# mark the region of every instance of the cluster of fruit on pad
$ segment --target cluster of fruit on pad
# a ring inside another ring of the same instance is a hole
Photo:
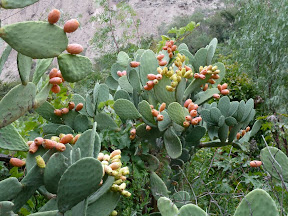
[[[168,54],[170,59],[173,58],[173,52],[177,50],[177,46],[175,44],[174,46],[174,41],[172,40],[168,41],[166,41],[165,46],[162,47],[163,50],[167,50]],[[160,59],[156,58],[158,59],[160,67],[161,66],[162,66],[166,65],[167,63],[166,61],[166,64],[163,63],[165,62],[161,61],[162,59],[159,60]]]
[[[74,108],[76,109],[74,110],[78,112],[82,110],[83,106],[84,106],[83,103],[78,103],[76,106],[75,108],[75,105],[75,103],[74,102],[70,102],[68,103],[68,107],[69,108],[65,107],[61,109],[56,109],[54,110],[54,114],[57,116],[61,116],[67,114],[69,111],[74,109]]]
[[[196,116],[198,115],[197,108],[198,110],[198,105],[193,103],[191,99],[187,99],[184,104],[184,108],[185,106],[188,110],[190,115],[185,116],[185,122],[184,120],[183,125],[184,127],[188,127],[191,125],[189,124],[195,125],[199,124],[202,120],[202,117],[200,116]]]

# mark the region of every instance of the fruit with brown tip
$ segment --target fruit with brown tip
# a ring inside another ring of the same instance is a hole
[[[81,54],[79,53],[83,52],[83,48],[80,44],[76,44],[76,43],[74,44],[69,44],[66,49],[68,53],[73,54]]]
[[[74,136],[71,134],[67,134],[60,139],[60,143],[66,144],[71,142],[73,140]]]
[[[67,108],[62,108],[61,111],[62,115],[64,115],[68,113],[69,111],[69,109]]]
[[[61,13],[60,12],[59,10],[55,9],[53,9],[48,15],[48,21],[50,24],[54,24],[57,23],[60,18]]]
[[[61,116],[62,115],[62,111],[60,109],[56,109],[55,108],[54,113],[56,116]]]
[[[154,117],[157,117],[159,113],[156,109],[152,109],[152,111],[151,112]]]
[[[75,103],[73,102],[69,102],[68,105],[69,110],[73,110],[75,107]]]
[[[49,73],[49,79],[56,77],[58,77],[59,73],[58,75],[58,69],[56,68],[55,68],[51,69],[51,71]]]
[[[72,20],[68,20],[64,25],[64,32],[69,33],[71,33],[77,30],[80,25],[80,23],[75,19],[70,19]]]
[[[184,127],[186,128],[190,126],[190,121],[184,121],[183,124]]]
[[[150,131],[152,129],[151,126],[147,125],[146,126],[146,131]]]
[[[58,151],[62,152],[66,150],[66,146],[65,145],[61,143],[57,143],[55,147],[57,151]]]
[[[136,133],[136,129],[134,128],[130,130],[130,135],[135,135]]]
[[[52,140],[46,139],[44,139],[44,141],[42,145],[45,149],[52,149],[56,147],[57,143],[57,142]]]
[[[140,62],[132,61],[131,63],[130,61],[130,66],[134,68],[138,67],[139,65],[140,67]]]
[[[60,86],[58,85],[54,85],[51,87],[51,91],[56,94],[60,92],[61,90]],[[61,81],[62,81],[62,80],[60,77]]]
[[[157,60],[160,61],[166,56],[163,54],[161,54],[157,56]]]
[[[34,154],[38,149],[38,147],[35,143],[34,141],[29,147],[29,153]]]
[[[162,103],[159,109],[159,112],[163,112],[161,111],[165,110],[166,106],[166,103]]]
[[[23,167],[26,163],[27,162],[20,160],[22,159],[15,158],[11,158],[9,162],[12,166],[17,167]]]
[[[82,109],[84,105],[82,104],[84,103],[81,103],[77,104],[77,105],[75,109],[77,111],[83,110]]]
[[[167,61],[163,60],[161,61],[159,61],[159,66],[165,66],[167,63]]]
[[[38,137],[34,139],[35,144],[39,146],[42,145],[42,144],[44,140],[42,137]]]
[[[250,162],[250,167],[260,167],[262,165],[262,161],[254,160]]]
[[[163,121],[164,120],[164,116],[160,114],[161,115],[157,115],[157,121]]]
[[[62,78],[58,77],[54,77],[50,79],[49,82],[49,83],[54,85],[58,85],[62,83]]]

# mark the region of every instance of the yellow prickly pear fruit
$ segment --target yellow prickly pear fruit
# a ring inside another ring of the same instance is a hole
[[[128,167],[124,167],[120,169],[119,172],[121,175],[125,175],[124,176],[129,174],[130,172],[129,173],[129,168]]]
[[[171,81],[171,85],[173,88],[177,87],[178,83],[177,81],[173,81],[172,83]]]
[[[109,165],[109,162],[107,161],[101,161],[101,164],[105,166],[105,165]]]
[[[56,142],[59,142],[60,140],[60,138],[56,136],[53,136],[49,139]]]
[[[127,179],[126,176],[120,176],[120,178],[123,182],[124,181]]]
[[[46,166],[44,159],[39,155],[35,157],[37,165],[39,166],[37,167],[43,168],[47,167]]]
[[[122,179],[121,179],[119,179],[117,180],[113,183],[118,185],[124,182],[123,181]]]
[[[119,187],[120,190],[122,191],[126,189],[126,183],[122,183]]]
[[[104,154],[100,152],[98,155],[97,159],[100,161],[102,161],[104,157]]]
[[[113,170],[112,169],[112,168],[106,165],[104,167],[105,172],[109,175],[111,175]]]
[[[118,212],[114,210],[113,210],[110,215],[113,216],[117,216],[118,214]]]
[[[115,150],[110,154],[110,157],[111,159],[116,156],[121,154],[121,150],[119,149]],[[121,156],[120,157],[121,159]]]
[[[106,154],[103,156],[103,160],[108,161],[110,160],[110,155]]]
[[[162,75],[163,75],[163,71],[160,66],[159,68],[158,66],[157,71],[158,73]]]
[[[122,195],[126,197],[130,197],[131,195],[131,193],[127,191],[125,191],[125,190],[121,192]]]
[[[177,76],[177,82],[180,82],[182,78],[181,76]]]
[[[212,67],[212,71],[216,71],[218,68],[219,67],[216,66]],[[211,70],[211,69],[210,68],[210,70]]]
[[[171,86],[166,86],[166,90],[170,92],[176,91],[174,90],[176,89]]]
[[[219,74],[220,72],[220,70],[216,70],[212,73]]]
[[[200,72],[204,69],[203,66],[200,66],[199,68],[199,72]]]

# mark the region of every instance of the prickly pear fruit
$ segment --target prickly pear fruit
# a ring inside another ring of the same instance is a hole
[[[60,116],[62,115],[62,111],[59,109],[55,109],[54,112],[55,115]]]
[[[66,134],[65,136],[60,139],[60,143],[66,144],[71,142],[73,139],[74,138],[72,134]]]
[[[100,152],[97,157],[98,160],[101,161],[103,160],[104,156],[105,155],[101,152]]]
[[[157,60],[160,61],[166,56],[163,54],[161,54],[157,56]]]
[[[51,69],[51,71],[49,73],[49,79],[56,77],[58,77],[58,69],[56,68],[55,68]]]
[[[116,170],[121,167],[121,163],[119,162],[113,162],[115,163],[111,163],[109,166],[112,170]]]
[[[43,168],[47,167],[46,166],[44,159],[39,155],[35,157],[37,165],[39,166],[37,167]]]
[[[29,147],[29,153],[34,154],[38,149],[38,147],[35,143],[34,141]]]
[[[122,77],[122,72],[121,71],[117,71],[117,75],[120,77]]]
[[[79,44],[69,44],[66,49],[68,53],[73,54],[81,54],[79,53],[83,52],[83,47]]]
[[[121,154],[121,150],[120,149],[116,149],[118,150],[114,150],[110,155],[111,160],[114,156],[119,155]]]
[[[69,109],[67,108],[63,108],[62,107],[61,112],[63,115],[68,113],[69,111]]]
[[[206,83],[203,88],[203,91],[206,91],[208,88],[208,84]]]
[[[246,127],[246,132],[249,132],[250,131],[250,127],[248,127],[250,126]]]
[[[77,111],[83,110],[82,109],[84,105],[82,104],[84,103],[81,103],[77,104],[77,105],[75,109]]]
[[[110,215],[113,216],[117,216],[118,214],[118,212],[114,210],[113,210]]]
[[[184,104],[184,107],[188,108],[186,107],[188,107],[191,102],[192,104],[192,100],[191,99],[187,99]]]
[[[246,133],[246,131],[244,130],[242,130],[241,134],[243,137]]]
[[[73,102],[69,102],[68,105],[69,110],[73,110],[75,106],[75,103]]]
[[[162,75],[161,74],[157,74],[156,77],[157,80],[161,80],[162,79]]]
[[[60,18],[61,13],[60,12],[59,10],[55,9],[53,9],[48,15],[48,21],[50,24],[54,24],[57,23]]]
[[[223,91],[222,89],[220,93],[223,95],[228,95],[229,94],[229,90],[227,89],[223,89]]]
[[[185,128],[190,126],[190,121],[185,121],[184,120],[183,125]]]
[[[159,109],[159,112],[163,112],[161,111],[165,110],[166,106],[166,103],[162,103]]]
[[[57,142],[52,140],[46,139],[44,139],[44,141],[42,145],[45,149],[52,149],[56,147],[57,143]]]
[[[164,117],[163,115],[157,115],[157,121],[163,121]]]
[[[159,66],[165,66],[167,63],[167,61],[163,60],[159,62]]]
[[[193,125],[197,125],[199,122],[197,118],[195,118],[191,120],[191,124]]]
[[[260,167],[262,165],[262,161],[260,161],[254,160],[250,162],[250,167]]]
[[[125,71],[122,71],[122,76],[126,76],[127,75],[127,71],[123,70]]]
[[[34,139],[35,144],[39,146],[42,145],[42,144],[44,140],[42,137],[38,137]]]
[[[219,83],[217,86],[217,87],[220,92],[222,91],[222,87]]]
[[[148,74],[147,77],[148,80],[152,80],[156,79],[156,75],[154,74]]]
[[[71,33],[77,30],[80,25],[80,24],[76,19],[72,19],[70,20],[69,20],[65,23],[64,28],[64,32],[69,33]]]
[[[65,151],[66,147],[65,145],[61,143],[57,143],[55,147],[57,151],[61,151],[61,152]]]
[[[240,139],[241,135],[240,133],[237,133],[236,137],[238,141]]]
[[[150,88],[154,86],[154,85],[153,81],[149,81],[145,84]]]
[[[73,142],[72,140],[71,144],[75,144],[81,135],[82,134],[78,134],[73,138]]]
[[[147,125],[146,126],[146,131],[150,131],[152,129],[151,126]]]
[[[54,85],[58,85],[62,83],[62,79],[59,77],[53,77],[55,78],[51,78],[49,81],[49,83]]]
[[[213,94],[213,98],[218,99],[220,98],[220,95],[218,94]]]
[[[172,49],[173,53],[177,48],[177,46],[175,45],[173,45],[171,49]]]
[[[156,79],[154,79],[153,82],[154,85],[156,85],[160,82]]]
[[[131,135],[128,137],[132,140],[134,140],[136,136],[136,133],[135,135]]]
[[[191,121],[192,119],[193,118],[189,115],[185,116],[185,118],[186,121]]]
[[[58,85],[53,85],[51,89],[52,92],[56,94],[60,92],[61,90],[60,86]],[[62,81],[62,80],[60,77],[61,81]]]
[[[136,133],[136,129],[134,128],[130,130],[130,135],[135,135]]]
[[[152,111],[151,112],[154,117],[157,117],[159,113],[156,109],[152,109]]]
[[[27,162],[20,160],[22,159],[15,158],[11,158],[9,162],[12,166],[17,167],[21,167],[25,165],[26,163]]]
[[[229,86],[227,85],[229,84],[225,83],[221,86],[221,90],[225,89]]]
[[[190,113],[191,118],[192,117],[196,117],[197,115],[197,111],[195,110],[191,110]]]
[[[131,63],[130,61],[130,66],[134,68],[138,67],[140,64],[140,62],[132,61]]]
[[[150,85],[150,88],[147,84],[146,86],[145,84],[144,89],[148,91],[152,90],[153,86],[151,87]]]

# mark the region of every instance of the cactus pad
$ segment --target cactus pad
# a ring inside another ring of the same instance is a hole
[[[155,53],[151,50],[147,50],[141,55],[140,64],[140,74],[139,74],[141,82],[143,86],[146,85],[147,79],[147,75],[150,74],[157,74],[157,70],[158,64],[157,60],[155,56]]]
[[[168,107],[168,113],[171,119],[171,120],[180,125],[183,126],[183,122],[185,121],[185,115],[183,109],[183,108],[179,103],[175,102],[171,103]]]
[[[26,86],[29,81],[29,78],[31,70],[32,60],[32,58],[21,54],[22,53],[18,53],[17,58],[17,62],[18,70],[22,84]]]
[[[178,215],[178,211],[179,213],[177,206],[169,199],[165,197],[160,197],[158,200],[157,205],[159,210],[161,214],[161,215],[166,216],[174,216]]]
[[[59,211],[63,213],[70,209],[77,204],[94,192],[97,188],[102,178],[103,170],[101,163],[97,160],[93,158],[83,158],[71,165],[64,173],[61,178],[59,182],[58,193],[58,205]]]
[[[193,204],[189,204],[182,206],[179,211],[179,216],[207,216],[207,214],[199,207]]]
[[[167,129],[164,134],[164,142],[166,150],[169,156],[174,159],[180,157],[182,153],[182,146],[181,142],[179,138],[172,129],[171,127]]]
[[[171,80],[165,76],[164,75],[157,85],[153,85],[155,86],[153,87],[156,98],[160,103],[165,102],[168,106],[171,103],[176,101],[176,99],[175,92],[170,92],[166,90],[166,86],[171,84]],[[147,81],[147,78],[146,79]]]
[[[81,152],[82,159],[84,157],[89,157],[93,156],[96,146],[100,145],[99,144],[98,141],[100,141],[96,138],[94,138],[99,135],[94,133],[93,133],[93,129],[90,129],[86,131],[80,136],[75,145],[74,148],[80,148]],[[91,136],[94,134],[95,137],[93,137]],[[98,150],[98,147],[97,148]]]
[[[38,59],[36,64],[36,68],[34,72],[32,82],[36,85],[47,70],[51,64],[53,59],[54,58],[49,58],[47,59]]]
[[[169,197],[168,195],[169,191],[168,191],[166,186],[162,179],[154,172],[151,172],[150,177],[151,190],[153,195],[157,200],[161,197]]]
[[[76,82],[81,80],[87,77],[92,71],[92,64],[89,58],[79,55],[66,54],[62,54],[58,56],[58,62],[62,75],[65,80],[65,81],[72,82]]]
[[[42,105],[47,99],[49,95],[52,85],[48,81],[38,94],[36,95],[35,100],[34,107],[32,108],[36,109]]]
[[[197,95],[195,96],[198,98],[195,102],[196,104],[201,105],[206,102],[213,97],[214,94],[218,94],[219,92],[218,88],[212,88],[205,91],[206,92],[201,92]]]
[[[117,115],[119,115],[120,118],[125,120],[130,119],[136,119],[141,117],[140,113],[138,111],[132,102],[129,101],[125,99],[118,99],[114,104],[114,109]]]
[[[0,129],[0,148],[15,151],[28,151],[28,146],[25,141],[12,124]]]
[[[216,50],[216,49],[218,42],[217,38],[213,38],[210,42],[208,46],[207,61],[207,65],[210,65],[212,62],[213,57]]]
[[[18,85],[9,91],[3,98],[0,102],[0,128],[1,128],[11,123],[23,115],[29,110],[33,108],[35,96],[36,96],[36,88],[34,84],[33,83],[29,83],[25,86],[21,85]]]
[[[74,128],[75,132],[83,132],[89,129],[89,122],[90,124],[88,117],[85,115],[79,114],[75,117],[74,121],[73,130]]]
[[[158,122],[158,127],[160,131],[165,131],[172,123],[172,122],[167,112],[166,111],[162,111],[161,114],[162,114],[164,118],[163,121]]]
[[[12,9],[23,8],[27,6],[31,5],[39,1],[40,0],[24,0],[20,1],[8,0],[1,0],[0,6],[3,8],[8,9]]]
[[[111,76],[108,76],[105,81],[105,83],[110,89],[115,90],[116,90],[118,86],[118,82]]]
[[[126,91],[130,93],[134,92],[133,91],[133,88],[129,82],[127,76],[123,76],[119,78],[118,81],[120,87]]]
[[[53,210],[55,211],[50,211],[40,212],[32,214],[29,215],[33,216],[61,216],[62,214],[57,211],[59,210]]]
[[[228,117],[229,115],[230,104],[230,100],[228,96],[224,96],[223,98],[222,96],[218,103],[218,108],[225,117]]]
[[[4,201],[0,202],[0,215],[3,216],[13,216],[15,215],[12,210],[14,205],[12,202],[8,201]]]
[[[193,63],[192,61],[194,69],[198,72],[200,66],[201,66],[205,67],[203,66],[207,65],[207,56],[208,52],[206,48],[203,48],[199,49],[196,53],[194,58],[195,60]]]
[[[156,124],[156,122],[151,112],[152,110],[149,104],[146,100],[141,101],[138,105],[138,109],[140,113],[143,117],[144,118],[148,121],[149,125],[151,124],[154,125]]]
[[[68,44],[68,39],[63,29],[56,25],[52,25],[46,22],[26,21],[28,22],[21,22],[14,24],[4,26],[0,30],[0,36],[14,49],[26,56],[37,59],[49,58],[56,57],[62,53],[66,48]]]
[[[117,124],[115,122],[110,116],[105,113],[100,113],[96,115],[95,120],[97,123],[97,128],[100,130],[108,129],[113,130],[118,130],[119,128]]]
[[[8,45],[7,46],[3,52],[1,57],[0,60],[0,75],[1,75],[3,67],[9,56],[12,50],[12,47]]]
[[[17,195],[22,189],[22,185],[19,181],[18,183],[18,179],[14,177],[12,177],[4,180],[0,181],[0,192],[1,190],[0,197],[0,201],[10,200],[14,199]],[[1,206],[0,208],[1,210]]]
[[[139,76],[136,70],[131,70],[128,75],[128,79],[130,84],[133,88],[135,90],[138,92],[140,92],[142,87],[142,85],[141,85]]]
[[[117,59],[117,63],[122,66],[125,67],[127,67],[129,62],[129,55],[126,53],[122,51],[121,50],[118,54]]]
[[[35,111],[45,119],[53,123],[60,124],[58,123],[62,123],[62,122],[59,116],[56,116],[54,113],[55,108],[48,102],[44,102],[41,106],[36,109]]]
[[[114,101],[118,100],[119,99],[124,99],[131,100],[129,93],[125,90],[121,89],[117,91],[116,90],[114,97]]]

